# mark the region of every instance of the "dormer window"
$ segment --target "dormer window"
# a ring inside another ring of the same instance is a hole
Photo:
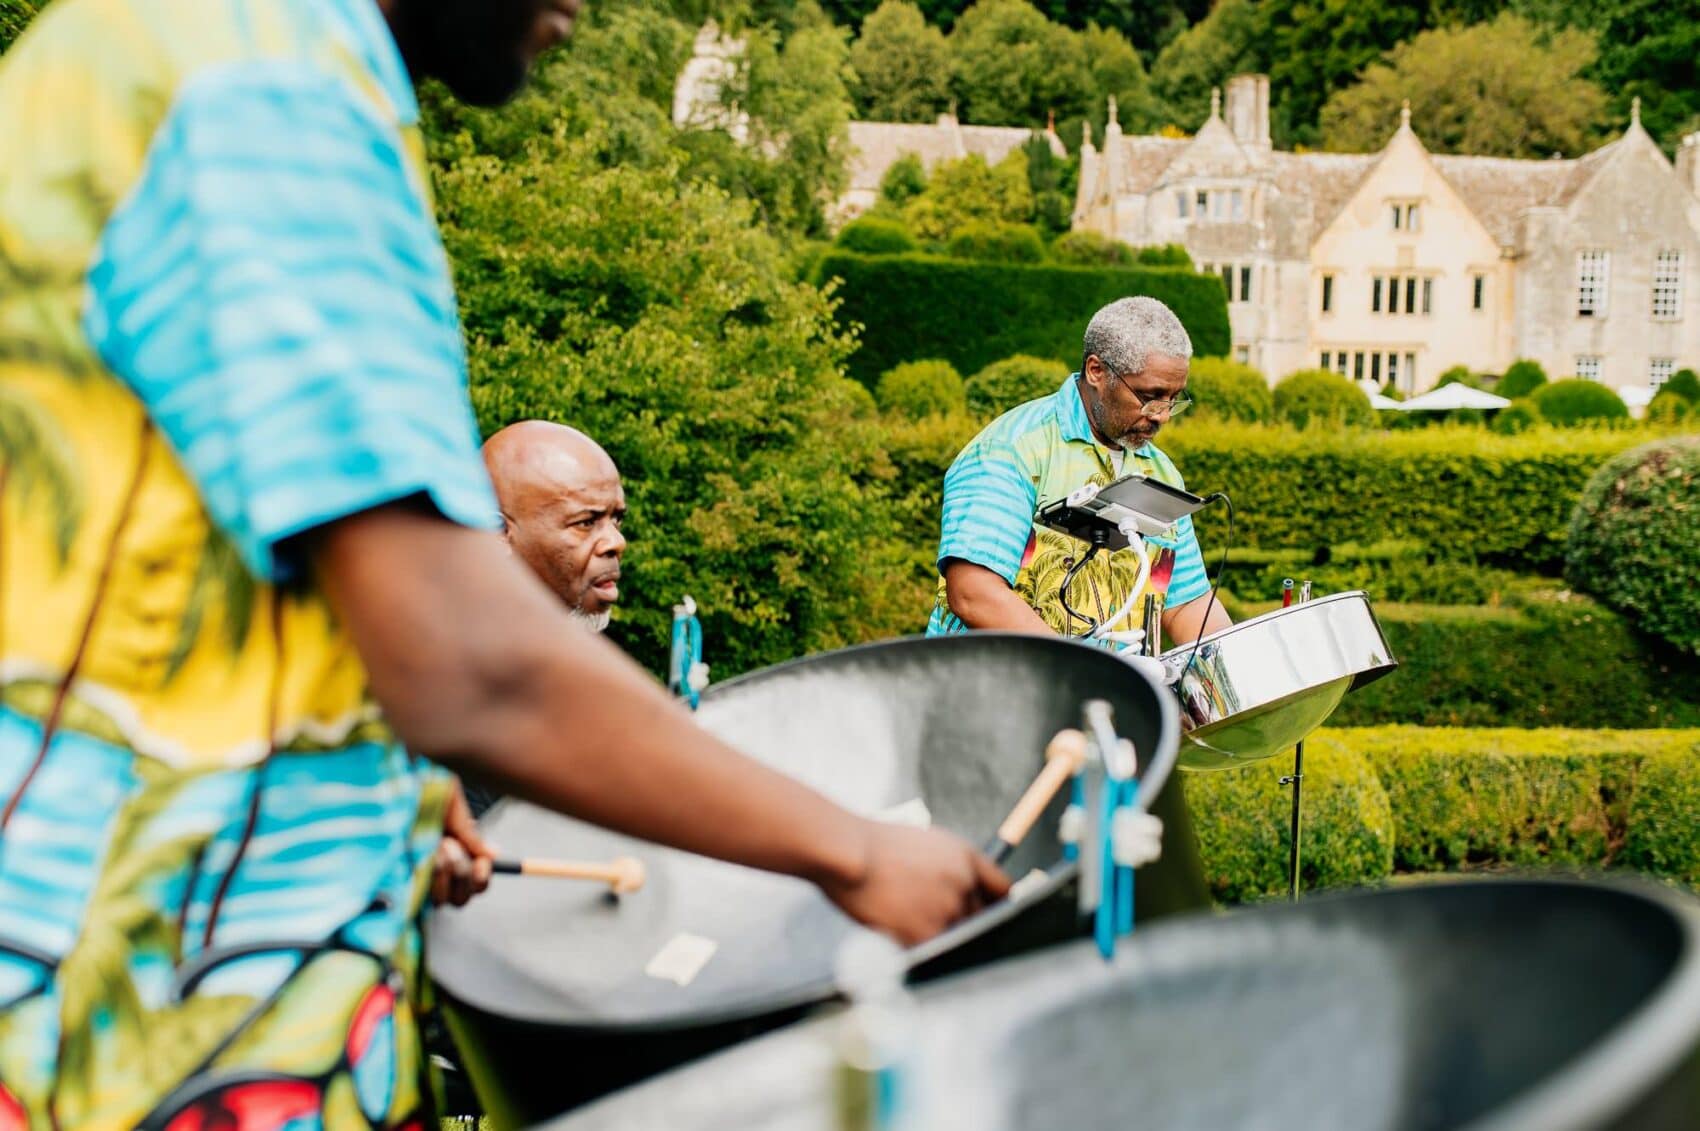
[[[1420,230],[1421,222],[1420,203],[1411,201],[1400,201],[1389,204],[1391,225],[1393,231],[1416,232]]]

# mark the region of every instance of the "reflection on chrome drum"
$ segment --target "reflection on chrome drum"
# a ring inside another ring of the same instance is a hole
[[[1324,597],[1267,613],[1206,637],[1193,646],[1178,647],[1163,659],[1171,672],[1184,671],[1175,689],[1180,699],[1183,734],[1179,765],[1192,769],[1224,768],[1262,759],[1290,749],[1328,719],[1347,692],[1390,673],[1397,665],[1364,593],[1355,591]]]

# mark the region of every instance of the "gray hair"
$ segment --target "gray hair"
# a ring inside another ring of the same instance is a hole
[[[1103,307],[1094,314],[1085,331],[1081,369],[1084,373],[1086,357],[1095,355],[1117,374],[1130,377],[1142,371],[1150,355],[1169,356],[1190,360],[1193,344],[1181,321],[1166,304],[1152,297],[1136,296],[1119,299]]]

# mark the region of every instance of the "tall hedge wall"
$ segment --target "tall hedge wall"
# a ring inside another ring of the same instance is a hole
[[[1323,729],[1306,742],[1302,882],[1306,890],[1380,883],[1397,874],[1513,868],[1630,869],[1700,886],[1700,730],[1543,730],[1382,727]],[[1236,902],[1285,894],[1290,793],[1278,780],[1291,771],[1291,759],[1283,756],[1233,770],[1189,773],[1184,780],[1207,880],[1218,899]]]
[[[1203,494],[1222,489],[1231,495],[1235,509],[1237,546],[1305,549],[1394,538],[1417,540],[1448,557],[1486,556],[1519,568],[1557,569],[1571,512],[1591,473],[1612,456],[1646,439],[1636,431],[1542,430],[1512,437],[1487,434],[1478,429],[1431,429],[1392,433],[1342,430],[1305,432],[1251,425],[1180,425],[1165,429],[1157,442],[1174,458],[1191,489]],[[1208,511],[1197,520],[1203,539],[1223,530],[1219,516]]]
[[[1170,305],[1188,328],[1197,355],[1224,355],[1232,344],[1225,298],[1219,279],[1179,269],[1038,265],[968,262],[919,254],[864,256],[834,250],[817,261],[810,279],[819,286],[838,278],[839,325],[863,327],[860,345],[848,362],[851,375],[871,386],[881,373],[904,361],[932,357],[947,359],[961,372],[972,374],[991,362],[1026,353],[1077,365],[1083,331],[1092,313],[1111,300],[1134,295],[1150,295]]]

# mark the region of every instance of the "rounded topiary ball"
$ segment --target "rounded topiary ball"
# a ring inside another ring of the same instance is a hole
[[[1548,381],[1547,375],[1538,362],[1526,359],[1520,359],[1513,362],[1502,377],[1495,388],[1497,394],[1510,399],[1516,399],[1528,396]]]
[[[1367,427],[1375,423],[1375,415],[1368,398],[1352,381],[1332,371],[1313,369],[1298,371],[1282,379],[1273,390],[1273,405],[1276,418],[1300,429],[1314,425],[1331,427],[1348,426]]]
[[[1661,388],[1661,392],[1668,392],[1680,396],[1691,404],[1700,404],[1700,377],[1693,369],[1686,368],[1679,370],[1668,379]]]
[[[1628,419],[1628,407],[1613,389],[1596,382],[1579,378],[1569,378],[1540,387],[1531,398],[1544,419],[1553,424],[1564,426]]]
[[[889,370],[880,377],[875,394],[879,407],[886,411],[915,420],[962,410],[965,406],[965,391],[963,379],[948,361],[932,359],[904,363]]]
[[[1023,403],[1056,393],[1068,368],[1057,362],[1026,355],[1016,355],[987,365],[966,381],[967,408],[975,415],[984,418],[995,416]]]
[[[835,245],[845,250],[866,255],[901,254],[916,250],[918,245],[906,228],[897,221],[875,217],[862,217],[848,223],[839,231],[834,241]]]
[[[1573,512],[1567,537],[1566,576],[1569,583],[1629,617],[1640,629],[1688,653],[1700,656],[1700,436],[1662,439],[1623,453],[1604,464],[1590,479]]]
[[[1273,421],[1275,412],[1273,394],[1263,374],[1249,365],[1218,357],[1193,358],[1189,367],[1187,390],[1197,404],[1191,413],[1180,420],[1210,419],[1265,423]]]

